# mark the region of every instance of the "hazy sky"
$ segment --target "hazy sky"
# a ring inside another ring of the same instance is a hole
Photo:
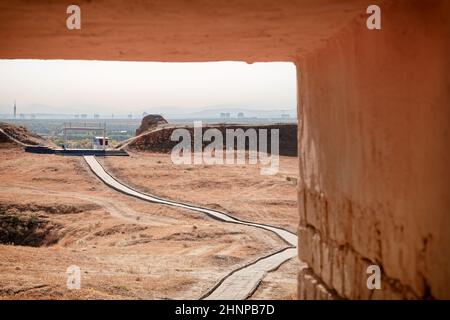
[[[212,107],[241,107],[256,109],[294,109],[296,104],[296,75],[295,66],[290,63],[262,63],[248,64],[244,62],[174,63],[140,62],[55,60],[0,60],[0,113],[11,113],[14,100],[17,99],[18,113],[46,112],[51,113],[81,113],[120,114],[150,112],[163,108],[180,107],[190,112]]]

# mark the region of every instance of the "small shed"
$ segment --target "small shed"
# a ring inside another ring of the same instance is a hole
[[[94,138],[93,136],[93,143],[92,141],[93,149],[96,150],[101,150],[106,149],[108,145],[109,139],[108,137],[99,136],[95,136]]]

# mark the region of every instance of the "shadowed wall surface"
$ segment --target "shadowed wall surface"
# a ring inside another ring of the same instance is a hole
[[[449,9],[449,2],[398,1],[392,6],[383,8],[382,32],[374,32],[360,27],[357,20],[327,42],[325,46],[300,60],[298,66],[300,71],[299,120],[303,125],[300,131],[300,165],[303,188],[300,192],[301,225],[299,229],[300,237],[306,244],[299,248],[300,257],[312,267],[305,272],[322,280],[340,296],[351,298],[450,298],[450,270],[450,203],[449,138],[450,118]],[[383,269],[382,290],[367,290],[365,269],[371,264],[378,264]]]

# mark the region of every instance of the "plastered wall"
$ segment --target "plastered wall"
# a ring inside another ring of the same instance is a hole
[[[309,265],[299,273],[299,298],[387,298],[450,298],[450,46],[450,7],[447,1],[400,1],[382,9],[382,30],[368,30],[363,19],[357,20],[314,52],[298,60],[299,101],[298,112],[301,125],[299,129],[300,180],[299,195],[300,224],[299,229],[299,257]],[[380,265],[382,272],[382,290],[368,290],[366,268],[372,264]]]

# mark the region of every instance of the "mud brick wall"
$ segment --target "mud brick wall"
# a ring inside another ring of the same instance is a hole
[[[295,124],[252,125],[226,124],[219,124],[215,125],[211,125],[203,126],[202,130],[203,134],[207,129],[217,129],[221,132],[224,139],[226,139],[226,130],[228,129],[233,130],[242,129],[244,132],[249,129],[254,129],[258,133],[260,129],[267,130],[267,152],[271,152],[271,134],[270,132],[273,128],[279,130],[279,155],[286,156],[297,156],[297,149],[298,145],[297,138],[297,125]],[[178,128],[185,128],[190,132],[192,149],[194,145],[194,131],[193,126],[180,126],[178,127],[171,127],[153,131],[137,139],[128,145],[128,147],[136,150],[157,152],[170,153],[174,147],[180,141],[172,141],[171,136],[173,131]],[[245,140],[245,149],[249,150],[248,137]],[[203,141],[203,147],[205,147],[211,143],[208,141]],[[237,143],[235,140],[235,148],[237,148]],[[226,143],[224,141],[224,148],[226,147]]]
[[[371,31],[365,28],[365,19],[361,18],[324,43],[323,47],[298,60],[299,104],[299,147],[300,169],[299,204],[300,217],[299,234],[299,257],[308,265],[300,270],[298,287],[300,299],[352,298],[357,299],[450,298],[450,99],[450,3],[446,1],[395,1],[389,6],[382,6],[382,30]],[[378,264],[382,270],[382,290],[368,290],[366,284],[367,278],[366,269],[369,264]]]

